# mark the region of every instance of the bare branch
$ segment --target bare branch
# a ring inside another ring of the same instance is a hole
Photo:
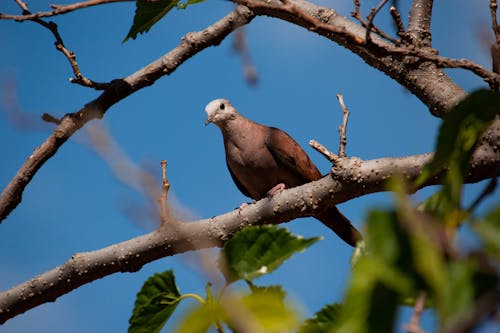
[[[70,137],[90,120],[103,117],[104,113],[114,104],[140,89],[153,84],[156,80],[175,71],[185,61],[199,52],[210,46],[217,45],[230,33],[239,27],[251,21],[255,16],[252,11],[243,6],[237,6],[234,10],[219,21],[199,32],[188,33],[177,47],[142,69],[123,79],[113,80],[100,96],[88,103],[76,113],[67,114],[51,135],[33,152],[1,194],[0,199],[0,221],[6,218],[13,209],[21,202],[24,189],[44,163],[57,152],[57,151],[66,141]]]
[[[231,212],[211,218],[189,223],[163,224],[157,231],[95,251],[75,254],[64,264],[10,289],[0,293],[0,324],[17,315],[46,302],[54,301],[59,297],[85,284],[114,273],[137,271],[145,264],[161,258],[189,251],[210,247],[220,246],[237,231],[249,225],[276,224],[286,222],[299,217],[312,216],[328,207],[371,193],[386,191],[386,182],[391,176],[400,175],[409,180],[416,179],[424,166],[432,157],[432,153],[398,158],[387,158],[365,161],[355,158],[340,159],[330,174],[317,181],[283,191],[270,198],[265,198],[241,210],[237,209]],[[500,175],[500,155],[489,146],[478,148],[472,158],[468,182],[474,182]],[[426,186],[440,183],[440,176],[430,180]]]
[[[103,90],[108,87],[108,83],[101,83],[95,82],[85,77],[81,72],[78,65],[74,52],[68,50],[65,46],[61,36],[59,34],[57,25],[53,22],[46,22],[42,20],[38,17],[32,15],[28,8],[26,4],[19,0],[16,0],[23,13],[23,17],[30,16],[34,17],[27,19],[42,26],[47,29],[52,33],[56,40],[55,45],[56,49],[62,53],[66,57],[70,64],[72,68],[75,78],[70,78],[70,82],[80,84],[80,85],[93,88],[97,90]],[[0,12],[0,19],[2,19],[2,15]]]
[[[360,10],[360,1],[358,0],[354,0],[355,11],[351,12],[351,16],[355,18],[360,22],[363,27],[367,28],[368,24],[364,18],[362,16]],[[372,24],[372,30],[381,37],[395,44],[398,42],[398,41],[387,34],[376,26]]]
[[[497,17],[497,13],[498,5],[496,0],[490,0],[490,10],[492,22],[492,28],[497,44],[500,40],[500,27],[498,24]]]
[[[315,140],[310,140],[309,142],[310,146],[316,150],[328,159],[330,162],[335,163],[339,160],[339,156],[336,155],[331,152],[324,146],[322,144]]]
[[[405,36],[405,28],[399,12],[396,7],[392,6],[390,8],[390,13],[394,21],[397,31],[398,36],[403,37]]]
[[[342,158],[346,157],[345,148],[347,144],[346,131],[348,120],[349,115],[349,111],[345,105],[342,94],[341,95],[340,93],[336,95],[343,112],[343,119],[342,123],[339,127],[339,130],[338,128],[340,138],[339,143],[339,150],[338,154],[340,158]]]
[[[169,217],[167,201],[168,192],[170,188],[170,184],[167,179],[166,172],[167,167],[167,163],[166,159],[161,161],[162,177],[162,193],[159,199],[160,211],[161,211],[160,215],[162,223],[163,224],[167,223],[169,219]]]
[[[423,64],[421,59],[405,56],[402,52],[394,54],[393,50],[400,49],[376,36],[372,36],[372,42],[368,46],[365,42],[366,29],[342,16],[332,9],[316,5],[303,0],[287,0],[284,4],[275,0],[270,1],[258,0],[232,0],[235,2],[247,6],[257,14],[275,17],[288,21],[313,31],[347,48],[358,55],[371,66],[385,73],[405,87],[419,98],[428,106],[431,113],[436,116],[441,117],[467,95],[467,94],[442,71],[436,68],[435,64]],[[488,75],[490,80],[500,80],[496,75]]]
[[[76,10],[93,6],[116,2],[130,2],[135,0],[92,0],[66,5],[57,5],[53,4],[49,6],[54,10],[34,13],[30,13],[27,9],[26,5],[23,2],[24,8],[20,5],[21,1],[16,0],[22,9],[26,8],[27,12],[23,12],[23,15],[12,15],[0,13],[0,19],[9,20],[14,20],[20,22],[28,20],[33,20],[39,18],[50,17],[68,13]]]
[[[413,0],[413,2],[410,11],[408,27],[408,34],[413,45],[418,46],[431,46],[431,30],[430,30],[433,2],[433,0]]]
[[[371,41],[371,37],[370,35],[374,25],[373,24],[374,19],[377,14],[380,10],[388,1],[389,0],[382,0],[377,7],[371,10],[370,13],[367,18],[368,18],[368,23],[366,29],[365,39],[366,43],[370,43]]]

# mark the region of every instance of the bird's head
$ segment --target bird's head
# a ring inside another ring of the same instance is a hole
[[[207,114],[207,118],[204,125],[208,125],[209,123],[213,123],[218,126],[222,125],[229,120],[235,118],[237,114],[238,114],[236,110],[228,100],[224,99],[216,99],[207,104],[205,111]]]

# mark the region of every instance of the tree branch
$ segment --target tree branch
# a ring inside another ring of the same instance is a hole
[[[430,47],[431,45],[431,30],[430,30],[433,2],[433,0],[414,0],[411,7],[410,12],[407,32],[413,45],[417,46]]]
[[[0,19],[9,20],[14,20],[20,22],[28,20],[33,20],[38,18],[49,17],[65,14],[76,10],[93,6],[116,2],[130,2],[135,0],[91,0],[67,5],[59,5],[53,4],[49,6],[54,10],[34,13],[23,13],[23,15],[13,15],[2,13],[0,13]]]
[[[175,71],[182,63],[207,47],[217,45],[230,33],[239,27],[251,21],[255,16],[252,11],[243,6],[237,6],[234,10],[220,20],[202,31],[189,33],[185,35],[178,46],[152,63],[123,79],[113,80],[100,96],[87,104],[77,112],[65,115],[55,130],[29,157],[2,193],[0,197],[0,221],[6,218],[15,207],[21,202],[24,189],[44,163],[57,152],[57,151],[72,135],[89,121],[96,118],[102,118],[105,113],[111,106],[135,92],[154,83],[158,79]]]
[[[59,297],[87,283],[117,272],[133,272],[138,270],[145,264],[161,258],[188,251],[220,246],[237,231],[249,225],[276,224],[286,222],[299,217],[312,216],[333,205],[367,194],[386,190],[386,182],[392,175],[400,175],[409,180],[414,180],[421,173],[423,166],[431,160],[433,154],[425,154],[398,158],[384,158],[366,161],[356,158],[345,158],[338,161],[330,174],[317,181],[283,191],[270,198],[266,198],[240,209],[208,219],[187,223],[165,223],[157,231],[95,251],[75,254],[64,264],[16,286],[0,294],[0,324],[17,315],[46,302],[54,301]],[[500,153],[486,143],[476,150],[470,163],[471,167],[467,182],[475,182],[500,175]],[[442,180],[437,176],[424,186],[437,184]],[[495,131],[497,140],[500,134],[500,127]]]
[[[428,106],[431,113],[436,116],[441,117],[462,99],[466,97],[466,93],[441,70],[431,63],[422,61],[413,54],[408,54],[408,48],[401,48],[407,54],[400,53],[396,54],[392,51],[400,49],[377,36],[372,36],[372,43],[366,44],[364,38],[366,34],[366,29],[352,21],[338,14],[335,10],[310,3],[304,0],[288,0],[283,4],[277,0],[266,1],[262,0],[232,0],[235,2],[247,6],[259,15],[265,15],[282,19],[313,31],[333,41],[357,54],[370,65],[386,74],[401,84],[418,97],[424,104]],[[500,80],[500,76],[491,74],[492,80]],[[419,55],[425,54],[421,51]]]

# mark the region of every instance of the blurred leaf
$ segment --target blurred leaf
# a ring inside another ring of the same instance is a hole
[[[287,332],[298,327],[299,323],[299,314],[290,306],[292,302],[285,302],[284,299],[285,294],[281,287],[274,286],[272,287],[259,287],[253,288],[252,292],[248,295],[243,296],[242,301],[247,311],[251,314],[251,318],[246,318],[262,328],[264,332]]]
[[[366,254],[360,257],[353,269],[353,273],[344,303],[341,309],[337,325],[333,331],[338,332],[360,333],[369,332],[389,332],[393,330],[397,307],[403,297],[407,297],[415,292],[415,283],[412,277],[413,258],[408,237],[397,221],[397,213],[389,211],[375,210],[368,215],[366,238]]]
[[[248,227],[240,231],[231,239],[226,242],[219,258],[219,266],[229,283],[241,279],[251,280],[273,271],[277,268],[287,259],[295,253],[302,251],[320,239],[319,237],[305,239],[305,238],[291,234],[288,230],[271,225],[272,226],[258,226]]]
[[[211,326],[216,325],[221,322],[226,320],[226,316],[225,312],[220,303],[207,302],[207,303],[200,305],[198,304],[186,311],[184,316],[175,332],[182,333],[203,333],[208,331]]]
[[[500,260],[500,205],[496,205],[486,216],[479,221],[473,224],[473,227],[476,233],[480,236],[483,243],[488,254],[492,255],[498,260]]]
[[[327,333],[331,331],[339,321],[339,315],[342,305],[338,304],[328,304],[319,311],[311,318],[305,321],[303,325],[299,329],[298,333]]]
[[[129,321],[129,326],[128,333],[134,333],[159,332],[170,317],[177,306],[180,298],[180,294],[175,282],[173,270],[169,270],[160,274],[157,273],[147,279],[142,288],[137,295],[136,301],[132,315]]]
[[[136,1],[136,9],[133,24],[123,42],[126,42],[129,38],[136,39],[137,35],[144,33],[149,31],[151,27],[167,14],[180,0],[159,0],[154,2],[144,1]]]
[[[448,323],[462,317],[473,309],[477,301],[482,297],[487,294],[498,290],[498,274],[493,270],[489,271],[482,268],[473,256],[468,258],[451,261],[446,275],[447,283],[441,297],[437,299],[436,305],[440,318],[442,324]]]
[[[450,111],[444,118],[439,131],[434,158],[424,169],[422,173],[414,183],[417,187],[422,185],[429,179],[446,170],[444,185],[439,194],[431,197],[425,207],[438,214],[437,217],[443,217],[445,226],[456,228],[469,215],[461,209],[461,204],[463,183],[469,168],[469,162],[478,142],[484,132],[491,124],[500,111],[500,94],[484,90],[479,90],[471,94]]]
[[[472,93],[451,110],[444,118],[438,136],[435,155],[433,159],[425,169],[421,176],[417,179],[416,183],[420,185],[433,176],[447,167],[456,172],[452,177],[463,177],[476,143],[484,131],[491,123],[500,112],[500,94],[484,90],[480,90]],[[457,180],[452,179],[452,183]]]

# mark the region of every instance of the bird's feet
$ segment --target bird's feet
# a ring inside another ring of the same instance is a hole
[[[277,194],[278,193],[282,191],[286,188],[286,185],[284,183],[280,183],[278,184],[272,188],[267,192],[267,197],[270,198]]]

